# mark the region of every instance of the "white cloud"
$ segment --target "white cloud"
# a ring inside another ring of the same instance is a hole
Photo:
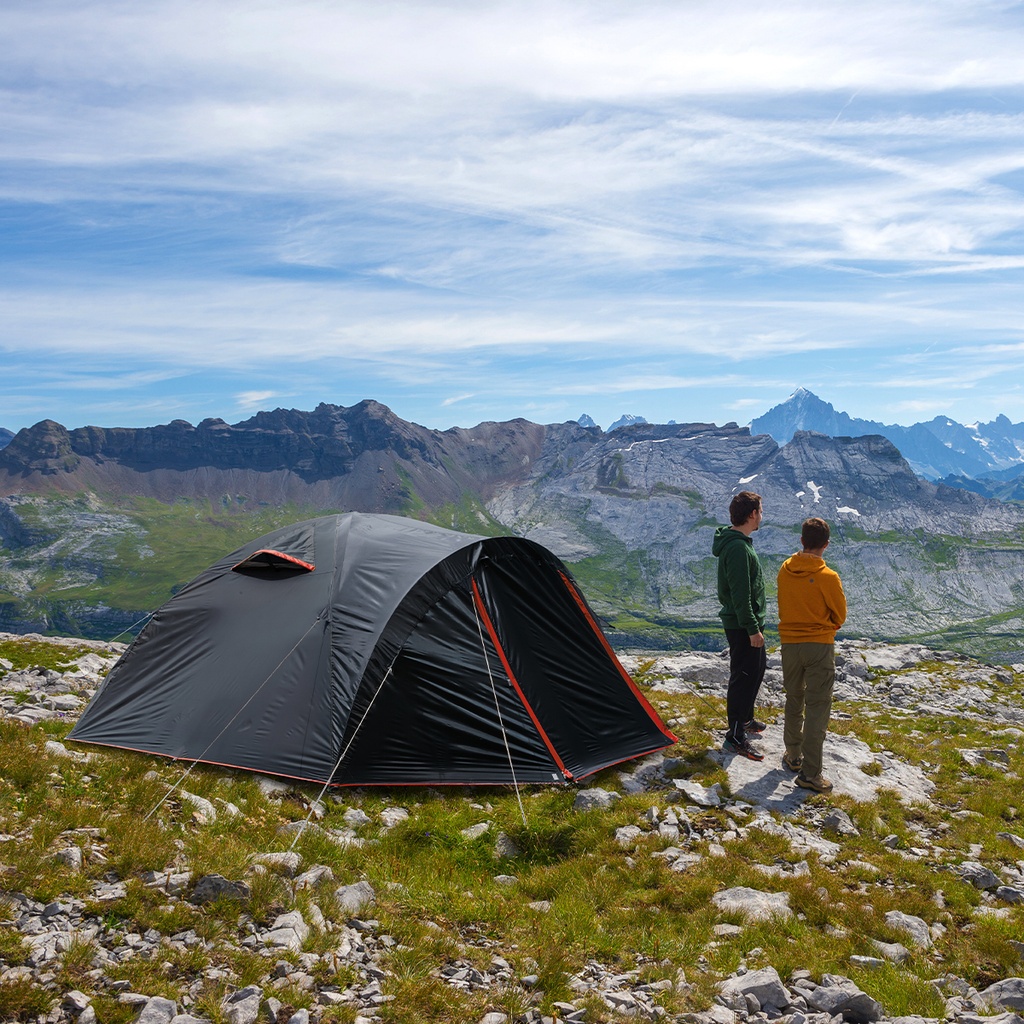
[[[278,397],[277,393],[269,390],[263,391],[247,391],[238,393],[235,397],[237,408],[244,411],[258,410],[265,407],[266,403]]]

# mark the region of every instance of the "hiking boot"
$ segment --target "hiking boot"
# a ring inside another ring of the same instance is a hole
[[[792,756],[785,752],[782,758],[782,766],[792,772],[799,772],[802,767],[802,757],[798,755]]]
[[[766,728],[766,724],[754,718],[744,723],[744,728],[745,732],[750,733],[759,734],[764,732]]]
[[[829,793],[833,788],[833,783],[822,775],[819,775],[813,778],[808,778],[801,773],[796,777],[795,782],[797,786],[820,793]]]
[[[748,740],[737,741],[731,738],[727,738],[724,742],[722,748],[724,752],[742,756],[753,761],[764,761],[764,755],[750,744]]]

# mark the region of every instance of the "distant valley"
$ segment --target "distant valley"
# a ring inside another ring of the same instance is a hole
[[[50,630],[107,639],[129,629],[218,556],[288,520],[353,509],[414,516],[473,533],[515,533],[537,539],[567,562],[620,648],[716,647],[719,643],[711,537],[735,491],[748,486],[764,495],[766,523],[755,539],[771,581],[780,562],[798,546],[799,522],[818,513],[834,524],[830,561],[842,574],[851,604],[846,636],[921,640],[995,660],[1024,661],[1024,506],[922,478],[884,435],[837,436],[801,429],[781,444],[767,432],[734,425],[632,423],[610,432],[573,422],[543,425],[520,419],[437,432],[403,420],[381,404],[368,401],[349,408],[322,404],[312,411],[274,410],[233,425],[217,420],[142,428],[66,428],[50,420],[20,431],[0,451],[0,629],[18,632]]]

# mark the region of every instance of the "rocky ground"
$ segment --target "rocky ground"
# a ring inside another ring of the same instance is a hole
[[[576,808],[612,807],[622,794],[651,794],[645,821],[615,831],[624,858],[657,855],[681,872],[703,856],[717,856],[729,841],[758,829],[785,835],[794,847],[830,864],[840,852],[835,839],[856,828],[847,814],[793,786],[791,774],[780,769],[781,725],[776,721],[762,737],[767,758],[759,763],[708,752],[727,771],[730,788],[671,778],[672,761],[658,755],[620,772],[621,793],[605,787],[579,791]],[[240,917],[238,947],[263,954],[267,970],[257,983],[229,993],[219,1010],[228,1024],[307,1024],[332,1007],[344,1007],[358,1024],[374,1020],[388,1003],[386,955],[396,944],[372,916],[377,893],[367,882],[331,887],[332,899],[311,903],[306,915],[293,910],[264,928]],[[45,905],[18,892],[0,892],[0,922],[25,937],[33,949],[26,965],[0,967],[0,985],[26,977],[59,997],[43,1022],[93,1024],[98,1020],[89,995],[62,987],[58,960],[74,941],[91,941],[97,951],[91,978],[95,986],[117,992],[119,1001],[137,1009],[140,1024],[194,1024],[195,996],[210,979],[198,976],[177,1002],[138,991],[113,977],[116,965],[131,957],[154,958],[205,944],[195,930],[172,935],[126,932],[94,909],[125,894],[125,881],[110,873],[92,882],[91,899],[59,898]],[[568,980],[579,997],[598,995],[611,1018],[674,1019],[700,1024],[779,1021],[785,1024],[837,1024],[841,1021],[925,1024],[925,1017],[887,1018],[885,1008],[845,976],[826,974],[817,982],[803,969],[783,978],[772,966],[740,967],[705,1010],[669,1018],[658,997],[689,985],[682,970],[652,982],[592,961]],[[1010,681],[1024,666],[997,668],[921,648],[846,641],[838,648],[837,706],[849,700],[888,707],[978,718],[992,724],[992,748],[962,751],[965,760],[1005,766],[1010,749],[1024,736],[1024,710],[993,697],[993,683]],[[94,648],[67,671],[15,670],[0,660],[0,715],[32,726],[47,718],[76,716],[123,647],[75,644]],[[931,783],[920,770],[849,736],[829,735],[825,767],[841,794],[872,801],[881,788],[895,788],[908,800],[927,799]],[[1024,977],[1007,977],[979,991],[963,979],[937,972],[933,985],[946,1001],[945,1019],[964,1024],[1024,1024]],[[719,697],[724,693],[728,661],[715,653],[650,658],[625,655],[626,667],[657,680],[654,689]],[[712,898],[721,915],[749,922],[790,916],[787,894],[772,891],[772,873],[807,871],[806,863],[763,866],[765,887],[724,889]],[[1004,915],[1024,900],[1024,858],[995,872],[970,859],[955,868],[983,894],[978,913]],[[248,881],[211,875],[196,877],[181,864],[143,879],[173,904],[186,899],[196,906],[233,892],[244,894]],[[537,979],[518,975],[496,948],[486,971],[465,961],[438,965],[438,976],[463,991],[530,989]],[[860,967],[899,962],[934,942],[942,925],[892,911],[886,922],[906,936],[904,943],[876,943],[877,957],[858,957]],[[253,872],[272,870],[287,877],[293,893],[332,879],[329,866],[302,863],[298,854],[269,851],[253,856]],[[357,807],[349,807],[335,841],[354,844],[416,812],[398,806],[385,809],[374,822]],[[54,850],[72,868],[82,869],[84,857],[103,863],[102,836]],[[557,1004],[555,1018],[528,1009],[516,1022],[597,1020],[575,1001]],[[774,655],[762,695],[763,707],[782,706],[781,671]],[[238,812],[179,790],[200,819]],[[332,934],[335,941],[329,954],[301,952],[311,929]],[[277,993],[297,987],[312,994],[312,1009],[284,1006]],[[902,851],[909,858],[933,857],[941,837],[921,834],[921,846]],[[956,660],[958,686],[944,689],[941,673],[925,666]],[[45,744],[50,756],[82,759],[91,756],[51,740]],[[653,854],[642,853],[637,842],[655,831],[664,842]],[[745,925],[721,922],[715,932],[723,941]],[[266,778],[260,784],[268,794],[283,794],[289,787]],[[489,1012],[479,1024],[511,1024],[505,1013]],[[496,858],[514,854],[501,834],[495,837]],[[349,985],[323,983],[344,967]],[[1024,852],[1024,836],[1007,832],[1004,837]],[[724,808],[716,826],[701,808]],[[0,834],[0,862],[4,845],[19,837]],[[318,828],[313,802],[310,821],[300,827]],[[498,875],[512,886],[514,875]]]

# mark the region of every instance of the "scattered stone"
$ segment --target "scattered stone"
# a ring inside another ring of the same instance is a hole
[[[80,991],[76,990],[71,990],[64,995],[61,1003],[62,1007],[74,1016],[78,1017],[89,1005],[91,1001],[91,997]]]
[[[822,828],[828,831],[832,831],[845,836],[859,836],[860,833],[847,813],[839,808],[832,808],[822,821]]]
[[[996,749],[981,750],[975,749],[960,749],[960,753],[963,759],[968,765],[1004,768],[1009,764],[1009,756],[1006,750]]]
[[[520,856],[521,852],[515,842],[504,832],[500,832],[497,837],[494,850],[495,856],[499,859],[511,859]]]
[[[855,966],[870,969],[876,969],[885,966],[885,960],[879,958],[855,954],[850,956],[850,963]]]
[[[226,996],[221,1004],[221,1010],[229,1024],[255,1024],[258,1019],[263,998],[262,990],[257,986],[247,986]]]
[[[278,870],[293,877],[301,863],[301,856],[292,850],[287,852],[271,852],[253,855],[252,859],[253,863],[263,864]]]
[[[885,1012],[881,1004],[865,993],[851,979],[829,974],[825,974],[820,985],[806,992],[804,997],[809,1007],[833,1015],[841,1015],[843,1020],[857,1024],[868,1024],[883,1017]]]
[[[698,783],[688,780],[675,779],[673,785],[693,803],[700,807],[708,808],[721,806],[723,801],[721,785],[717,782],[708,788]]]
[[[780,1011],[790,1003],[791,999],[776,970],[772,966],[731,978],[720,985],[719,990],[723,1003],[734,1010],[746,1014],[751,1008],[755,1012],[766,1010]],[[756,999],[756,1007],[751,1007],[750,998]]]
[[[1024,1011],[1024,978],[1016,977],[1005,979],[995,983],[978,993],[977,1000],[981,1007],[990,1010],[1003,1010]]]
[[[264,942],[270,947],[281,947],[297,951],[301,950],[303,944],[310,933],[310,928],[299,911],[291,911],[276,918],[270,930],[262,936]]]
[[[620,794],[600,788],[592,788],[579,791],[574,799],[573,810],[582,812],[597,809],[606,809],[610,807],[621,798]]]
[[[624,848],[629,848],[635,846],[638,840],[645,834],[642,829],[634,825],[619,827],[615,833],[615,838],[618,845]]]
[[[380,818],[386,830],[392,828],[396,825],[409,819],[410,815],[407,809],[400,807],[390,807],[380,811]]]
[[[247,900],[251,894],[250,887],[244,882],[236,882],[230,881],[217,874],[212,874],[201,877],[188,901],[196,905],[203,905],[221,898]]]
[[[56,860],[60,861],[74,871],[81,871],[84,864],[84,856],[80,847],[76,846],[72,846],[58,851],[54,856]]]
[[[294,883],[296,891],[307,888],[311,888],[322,882],[329,882],[334,881],[334,874],[332,869],[326,865],[316,865],[294,878]]]
[[[766,920],[775,917],[789,918],[793,913],[789,905],[790,894],[786,892],[768,893],[746,887],[736,887],[713,894],[712,902],[722,913],[736,913],[748,921]]]
[[[134,1024],[168,1024],[177,1014],[177,1003],[162,997],[156,996],[146,1000],[139,1016]],[[232,1024],[241,1024],[233,1021]]]
[[[1000,879],[994,872],[980,863],[967,861],[960,864],[955,870],[959,876],[979,890],[991,890],[1000,885]]]
[[[216,809],[212,802],[202,797],[183,790],[178,790],[178,793],[183,800],[191,804],[195,810],[194,812],[197,817],[197,821],[201,823],[211,823],[216,821],[217,817]]]
[[[257,784],[262,794],[270,799],[281,799],[292,791],[293,786],[283,780],[257,774],[256,778]]]
[[[922,948],[929,948],[932,944],[932,938],[928,924],[921,918],[898,911],[888,911],[885,916],[886,924],[895,929],[904,932],[910,936],[914,944]]]
[[[1019,904],[1024,903],[1024,888],[1016,886],[1000,885],[992,890],[992,894],[998,899],[1009,904]]]
[[[366,880],[362,880],[353,884],[342,886],[335,890],[335,902],[340,912],[353,916],[365,907],[374,903],[376,899],[376,894],[371,884]]]
[[[348,826],[355,829],[371,824],[372,820],[361,808],[355,807],[348,807],[343,814],[343,819]]]
[[[895,963],[901,963],[906,961],[912,955],[910,950],[901,943],[889,943],[878,940],[872,940],[872,945],[879,950],[885,959]]]

